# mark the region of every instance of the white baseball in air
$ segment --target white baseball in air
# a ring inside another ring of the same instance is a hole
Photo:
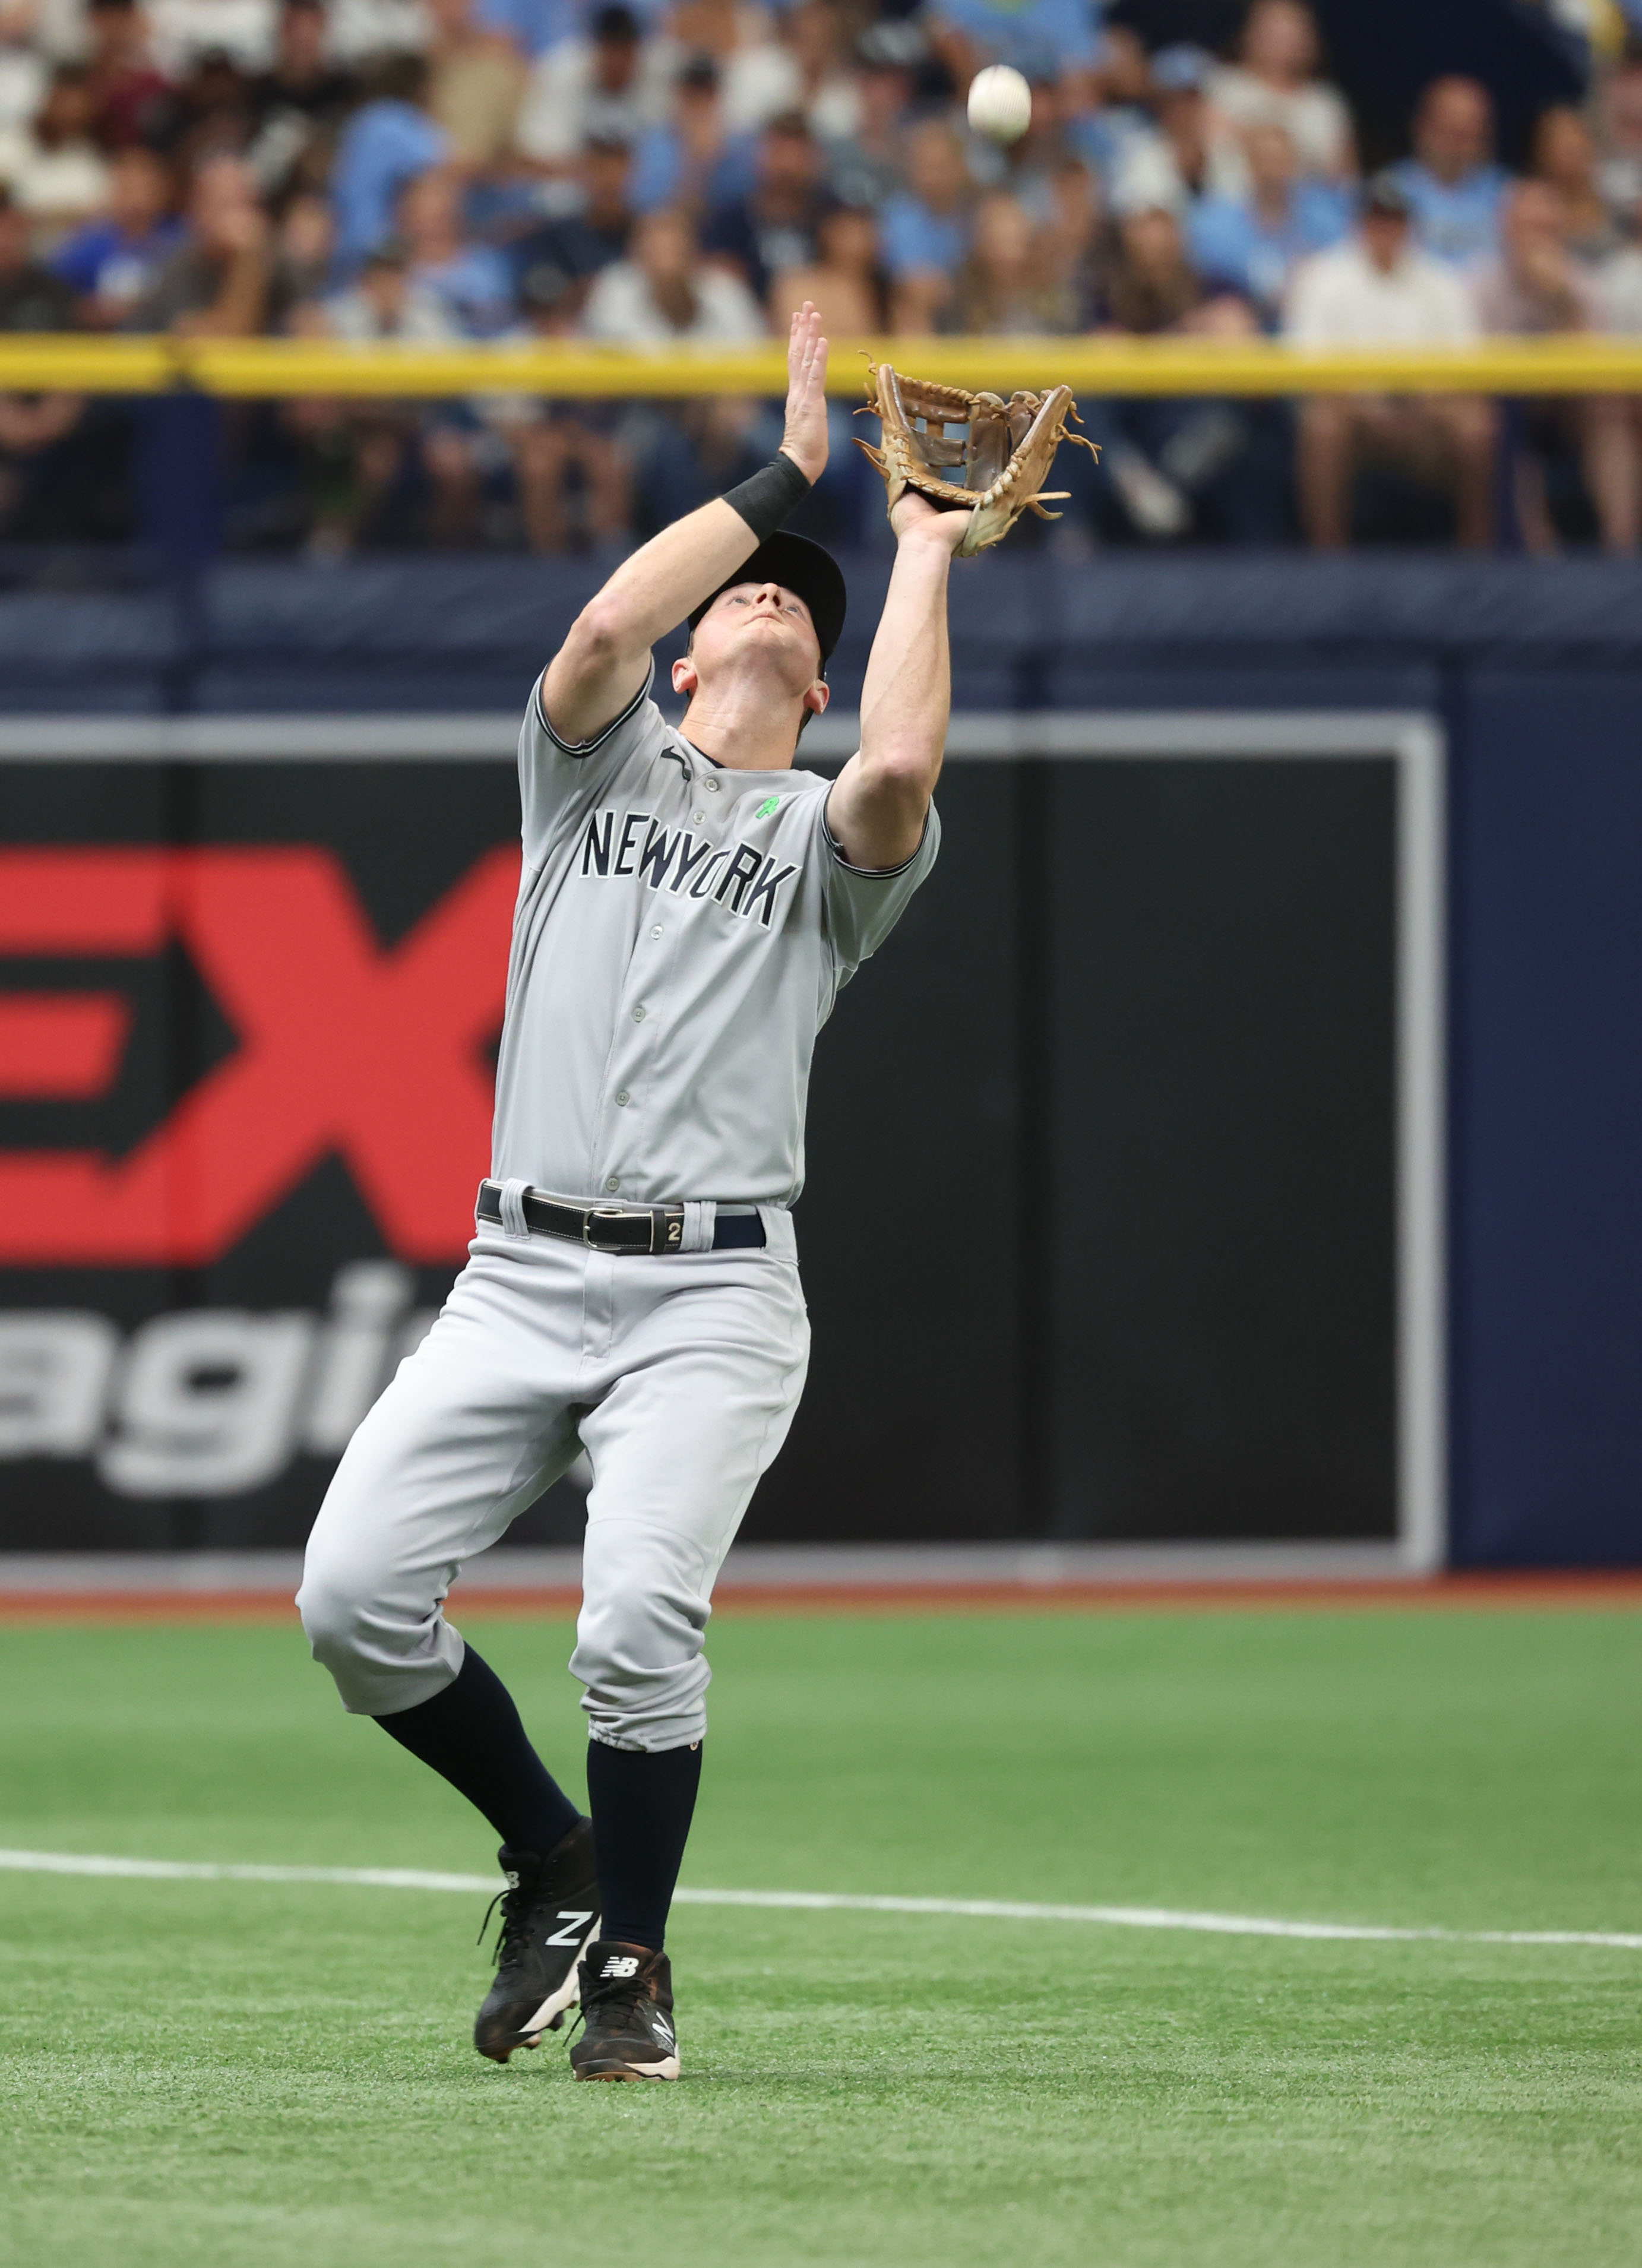
[[[1025,133],[1031,120],[1032,92],[1025,77],[1012,66],[998,64],[982,69],[971,82],[968,99],[968,121],[974,130],[1003,145],[1015,142]]]

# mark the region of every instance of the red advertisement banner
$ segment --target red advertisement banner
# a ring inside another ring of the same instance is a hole
[[[488,1165],[492,1089],[482,1048],[499,1024],[519,858],[510,848],[483,854],[394,946],[382,946],[341,861],[325,847],[298,845],[197,849],[42,847],[0,851],[0,956],[154,956],[172,939],[182,945],[238,1035],[236,1049],[180,1097],[161,1124],[122,1159],[80,1149],[0,1152],[0,1265],[204,1266],[222,1256],[329,1154],[343,1160],[392,1253],[411,1263],[459,1258],[471,1233],[474,1188]],[[94,1100],[113,1086],[130,1018],[119,996],[93,991],[13,992],[0,998],[0,1094],[10,1100]]]

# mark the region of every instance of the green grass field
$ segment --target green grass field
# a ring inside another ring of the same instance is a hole
[[[1066,1924],[689,1907],[672,1936],[687,2080],[678,2088],[575,2088],[558,2045],[498,2069],[473,2055],[468,2029],[486,1976],[477,1896],[330,1887],[0,1875],[4,2077],[0,2257],[7,2263],[387,2268],[413,2262],[746,2268],[1609,2268],[1642,2257],[1642,1952],[1603,1948],[1276,1940]],[[1642,1618],[1632,1613],[1236,1612],[1167,1615],[725,1619],[714,1626],[714,1725],[688,1883],[1098,1903],[1467,1929],[1642,1930]],[[0,1640],[0,1845],[153,1858],[485,1870],[490,1842],[462,1805],[369,1724],[343,1719],[293,1627],[9,1627]],[[564,1626],[505,1620],[474,1626],[556,1763],[581,1753]]]

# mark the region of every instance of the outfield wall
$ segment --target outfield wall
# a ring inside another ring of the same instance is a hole
[[[1406,578],[1198,578],[1153,561],[1045,585],[1040,561],[990,582],[990,632],[959,621],[960,719],[939,873],[821,1040],[800,1235],[817,1348],[806,1409],[748,1525],[759,1539],[1400,1539],[1411,1560],[1484,1565],[1631,1564],[1641,1558],[1642,1202],[1638,1201],[1640,787],[1624,571],[1583,572],[1584,615],[1532,607],[1534,578],[1424,571],[1426,614],[1470,643],[1419,651]],[[439,713],[522,667],[521,617],[410,664],[412,722],[158,717],[110,671],[71,673],[128,715],[4,723],[0,733],[0,1550],[276,1548],[298,1540],[349,1424],[450,1280],[484,1148],[485,1057],[499,1000],[515,815],[506,712]],[[334,586],[329,643],[266,598],[264,694],[401,696],[407,570],[363,570]],[[574,1535],[581,1504],[567,1484],[530,1514],[517,1540],[549,1545]],[[208,640],[190,693],[212,699]],[[1122,617],[1096,636],[1097,585]]]

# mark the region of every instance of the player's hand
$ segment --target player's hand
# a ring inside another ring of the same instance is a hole
[[[792,321],[788,347],[789,384],[782,449],[814,484],[826,467],[828,451],[828,418],[825,388],[828,342],[821,335],[821,314],[807,299]]]
[[[940,509],[916,490],[907,489],[890,510],[889,519],[899,544],[910,541],[931,543],[954,555],[970,527],[971,512],[962,508]]]

